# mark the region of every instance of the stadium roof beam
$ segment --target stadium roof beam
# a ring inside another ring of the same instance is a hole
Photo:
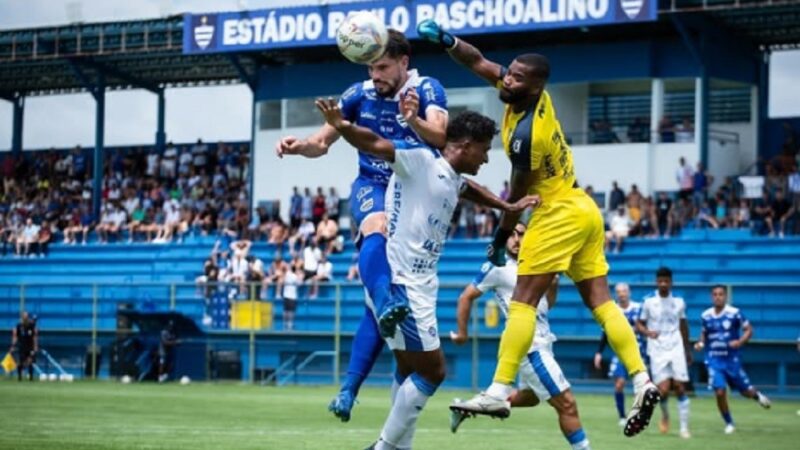
[[[155,94],[159,94],[163,91],[162,87],[156,84],[135,76],[113,67],[90,59],[70,59],[72,62],[89,67],[96,71],[123,81],[132,86],[147,90]]]
[[[247,84],[253,93],[257,89],[258,67],[258,63],[256,63],[255,73],[253,75],[249,74],[242,64],[238,56],[233,54],[227,54],[228,59],[236,71],[242,81]]]

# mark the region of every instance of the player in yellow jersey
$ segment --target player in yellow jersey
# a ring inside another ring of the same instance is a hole
[[[636,396],[624,428],[625,436],[634,436],[647,427],[655,405],[661,400],[658,390],[649,379],[633,330],[622,312],[611,300],[607,279],[608,267],[603,251],[604,241],[603,219],[595,203],[577,184],[571,150],[567,144],[545,85],[550,75],[549,61],[544,56],[532,53],[517,56],[507,68],[485,58],[477,48],[443,30],[434,20],[425,20],[417,26],[419,37],[443,46],[452,58],[498,89],[500,100],[506,103],[501,132],[504,148],[512,164],[509,201],[514,201],[528,194],[538,194],[543,202],[530,220],[518,257],[518,277],[499,347],[498,362],[493,383],[486,392],[458,405],[466,413],[494,414],[508,409],[508,399],[522,359],[526,356],[535,330],[536,306],[557,273],[565,272],[575,283],[584,302],[606,334],[610,344],[632,377]],[[504,213],[488,251],[489,261],[498,266],[505,265],[505,244],[520,215]]]

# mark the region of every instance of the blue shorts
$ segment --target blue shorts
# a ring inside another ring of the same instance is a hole
[[[617,356],[613,356],[611,360],[609,367],[608,377],[612,379],[622,378],[628,381],[629,376],[626,368],[621,362]],[[650,364],[646,355],[642,355],[643,360],[646,366]]]
[[[746,372],[744,370],[739,359],[726,360],[712,359],[706,360],[706,364],[708,371],[708,378],[709,388],[713,390],[721,389],[725,389],[729,386],[733,389],[742,392],[747,391],[753,387]]]
[[[369,215],[373,213],[384,212],[385,208],[384,200],[387,184],[361,177],[359,177],[351,184],[351,193],[349,203],[350,211],[356,226],[360,228],[362,221]]]

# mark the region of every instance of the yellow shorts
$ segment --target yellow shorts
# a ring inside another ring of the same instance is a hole
[[[518,275],[532,275],[565,272],[575,282],[606,275],[609,269],[604,252],[605,233],[602,215],[595,202],[581,190],[575,189],[573,194],[551,201],[544,199],[541,207],[535,211],[530,221],[519,252],[518,265]]]

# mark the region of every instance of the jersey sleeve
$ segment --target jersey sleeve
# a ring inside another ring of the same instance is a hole
[[[739,310],[736,315],[742,327],[749,326],[750,324],[749,320],[746,317],[743,313]]]
[[[440,111],[447,114],[447,98],[444,88],[438,80],[431,78],[425,78],[417,88],[420,100],[420,110],[425,112],[426,116],[431,111]]]
[[[392,170],[400,177],[421,176],[430,166],[429,162],[433,159],[433,150],[424,147],[408,148],[404,140],[392,140],[395,147],[395,153],[394,162],[390,163]]]
[[[343,116],[346,120],[353,122],[358,118],[358,111],[363,95],[363,84],[361,81],[350,86],[341,96],[339,100],[339,107],[341,108]]]
[[[679,319],[683,319],[683,320],[687,319],[686,312],[686,306],[685,302],[681,297],[681,302],[679,315]]]
[[[483,264],[480,270],[471,283],[476,289],[483,293],[485,293],[495,287],[496,283],[496,278],[494,275],[495,272],[493,263],[487,262]]]
[[[646,298],[642,303],[637,320],[641,320],[641,321],[645,322],[649,319],[648,310],[648,302]]]

